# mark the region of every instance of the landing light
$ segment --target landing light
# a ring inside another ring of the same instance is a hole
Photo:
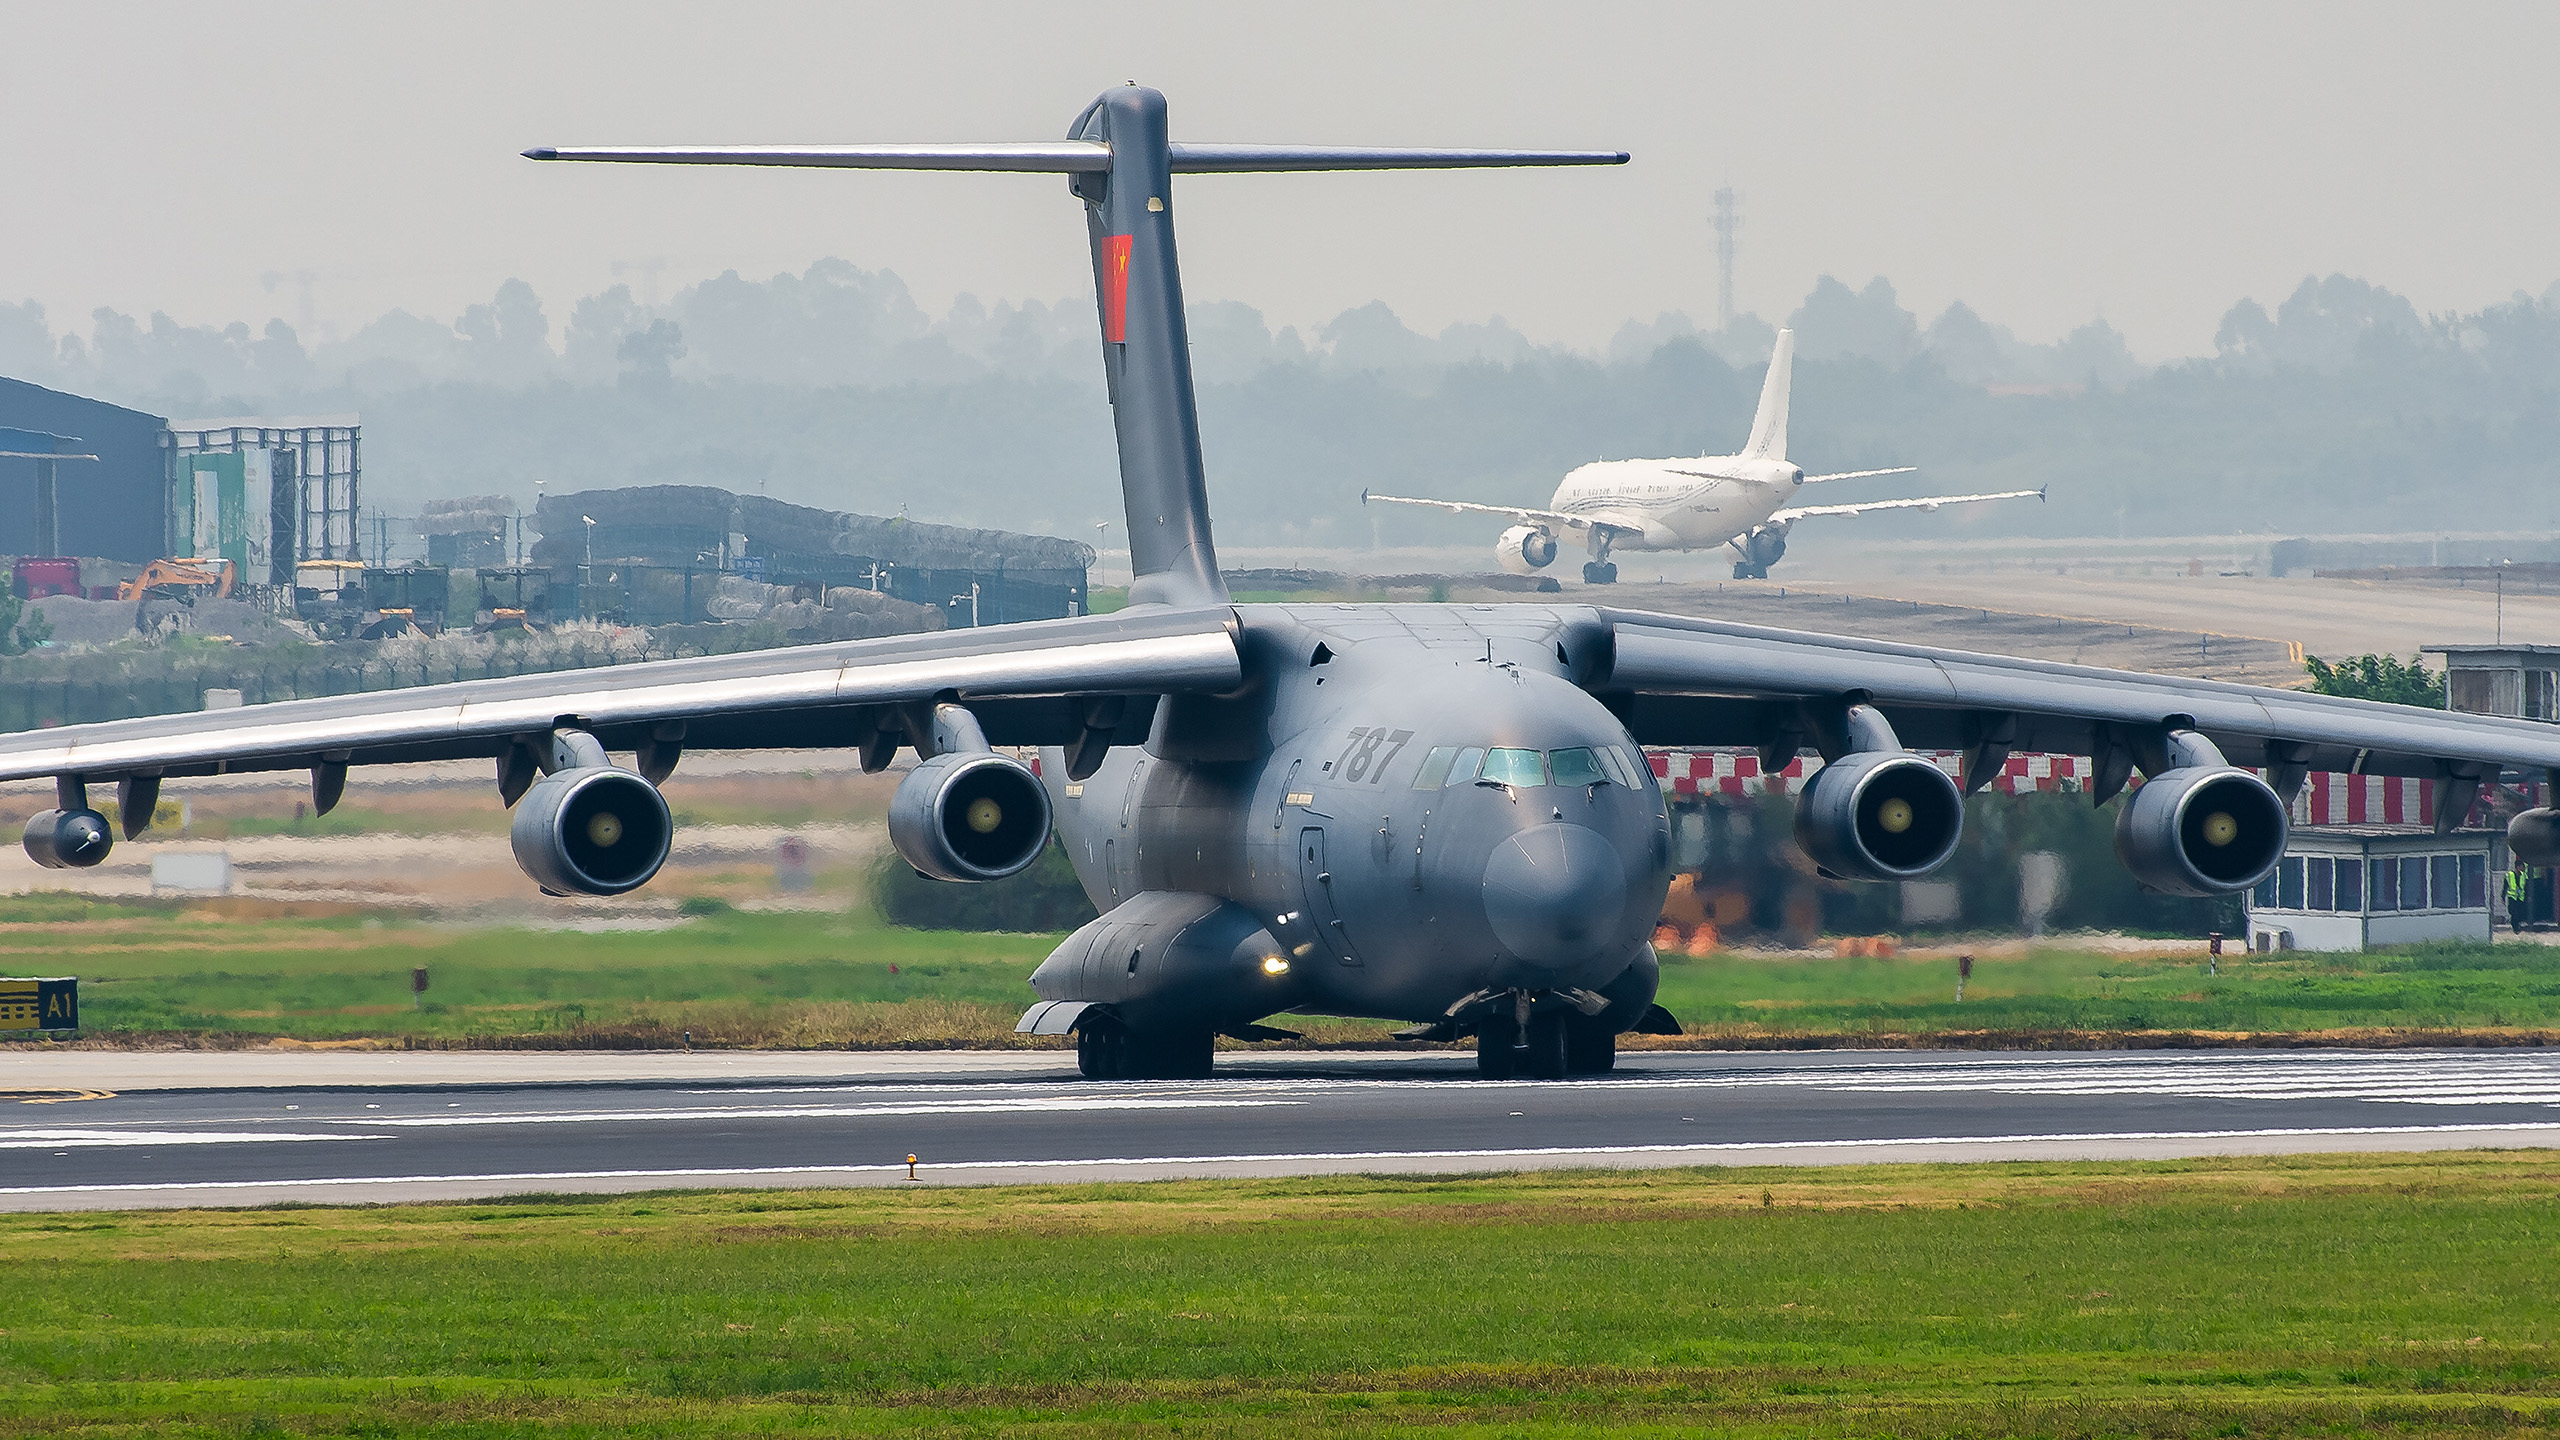
[[[1286,974],[1290,968],[1290,963],[1286,958],[1275,955],[1265,958],[1262,962],[1262,968],[1265,973],[1274,977]]]
[[[2218,848],[2228,846],[2238,837],[2240,827],[2234,817],[2226,812],[2214,812],[2206,817],[2202,826],[2202,835],[2207,843]]]
[[[965,812],[966,822],[971,830],[981,835],[993,833],[1002,822],[1002,809],[994,799],[982,797],[972,802]]]

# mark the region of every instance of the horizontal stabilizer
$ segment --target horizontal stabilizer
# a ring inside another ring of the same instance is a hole
[[[522,153],[535,160],[1061,173],[1099,173],[1111,168],[1111,148],[1095,140],[1017,143],[814,146],[538,147]],[[1627,163],[1627,152],[1196,144],[1175,143],[1168,148],[1173,173],[1222,173],[1469,168]]]
[[[1473,168],[1528,166],[1608,165],[1628,163],[1627,151],[1586,151],[1206,144],[1175,142],[1168,146],[1173,173],[1218,173]]]
[[[528,159],[611,162],[1076,173],[1108,171],[1111,159],[1109,147],[1094,141],[1067,140],[1027,143],[814,146],[539,147],[522,152]]]
[[[1895,467],[1891,468],[1802,476],[1802,482],[1807,484],[1840,480],[1898,474],[1915,473],[1919,467]]]

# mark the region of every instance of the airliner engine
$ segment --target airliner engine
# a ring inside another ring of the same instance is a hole
[[[1953,854],[1962,830],[1963,806],[1957,786],[1936,764],[1911,753],[1872,751],[1847,755],[1822,767],[1807,783],[1799,802],[1796,825],[1797,842],[1825,869],[1850,879],[1897,882],[1926,875]]]
[[[612,896],[636,889],[654,876],[667,858],[673,837],[670,812],[658,790],[639,774],[609,764],[595,738],[580,732],[561,732],[553,741],[553,772],[533,785],[518,803],[509,838],[520,867],[551,893]]]
[[[1499,538],[1496,549],[1498,561],[1506,571],[1514,574],[1527,575],[1554,562],[1558,552],[1557,540],[1552,532],[1536,525],[1519,525],[1506,530]]]
[[[2255,773],[2227,765],[2216,746],[2193,732],[2173,732],[2168,740],[2169,764],[2129,796],[2119,817],[2114,844],[2121,863],[2142,883],[2167,894],[2206,897],[2232,893],[2253,886],[2275,867],[2289,840],[2290,818],[2284,801]]]
[[[892,843],[902,857],[921,874],[940,880],[977,882],[1001,879],[1026,869],[1039,858],[1049,838],[1052,817],[1046,793],[1029,768],[1008,757],[982,750],[938,754],[920,764],[900,785],[891,800],[889,826]]]

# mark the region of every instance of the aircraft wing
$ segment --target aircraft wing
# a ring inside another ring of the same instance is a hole
[[[1117,744],[1141,741],[1157,694],[1233,691],[1243,679],[1230,610],[1146,608],[1114,614],[519,676],[63,727],[0,737],[0,779],[71,776],[86,781],[498,756],[558,728],[585,729],[613,750],[672,743],[688,748],[847,746],[904,726],[916,708],[938,699],[969,700],[993,744],[1069,744],[1087,724],[1111,726]],[[1138,702],[1115,707],[1091,703],[1114,695]]]
[[[1946,496],[1912,497],[1865,502],[1783,508],[1770,516],[1770,523],[1784,523],[1815,516],[1852,516],[1869,511],[1916,508],[1932,510],[1944,505],[1981,502],[2018,498],[2045,498],[2045,490],[2039,489]],[[1833,479],[1848,476],[1807,477]]]
[[[1565,512],[1525,507],[1512,507],[1428,498],[1402,497],[1363,491],[1362,503],[1397,503],[1444,510],[1450,513],[1481,513],[1509,518],[1526,523],[1538,523],[1572,529],[1590,528],[1595,522],[1589,517]]]
[[[2137,673],[1632,611],[1601,611],[1614,632],[1614,662],[1605,689],[1625,695],[1631,730],[1642,744],[1745,745],[1796,751],[1795,733],[1811,746],[1807,707],[1858,697],[1885,713],[1903,744],[1918,749],[1964,750],[1996,744],[2000,751],[2136,755],[2165,729],[2192,729],[2208,737],[2237,765],[2468,780],[2492,778],[2501,766],[2560,770],[2560,726],[2195,679]]]

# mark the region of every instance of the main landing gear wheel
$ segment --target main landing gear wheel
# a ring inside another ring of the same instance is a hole
[[[1616,1052],[1614,1035],[1594,1021],[1577,1017],[1565,1029],[1565,1072],[1570,1075],[1604,1074],[1613,1071]]]
[[[1587,562],[1583,567],[1583,580],[1589,584],[1613,584],[1618,580],[1617,566],[1612,562]]]
[[[1566,1016],[1550,1013],[1533,1017],[1527,1031],[1527,1042],[1520,1052],[1522,1064],[1531,1078],[1546,1080],[1563,1079],[1568,1072]]]
[[[1116,1028],[1094,1026],[1077,1030],[1077,1057],[1080,1076],[1089,1079],[1122,1079],[1126,1035]]]
[[[1077,1032],[1078,1069],[1083,1078],[1120,1080],[1207,1079],[1213,1074],[1215,1035],[1207,1031],[1141,1035],[1110,1026],[1097,1025]]]
[[[1756,579],[1764,580],[1768,578],[1768,571],[1766,567],[1746,562],[1737,562],[1733,567],[1732,578],[1737,580]]]
[[[1515,1045],[1516,1027],[1510,1018],[1486,1020],[1477,1033],[1477,1069],[1480,1078],[1491,1080],[1507,1080],[1513,1078],[1517,1070],[1519,1051]]]

